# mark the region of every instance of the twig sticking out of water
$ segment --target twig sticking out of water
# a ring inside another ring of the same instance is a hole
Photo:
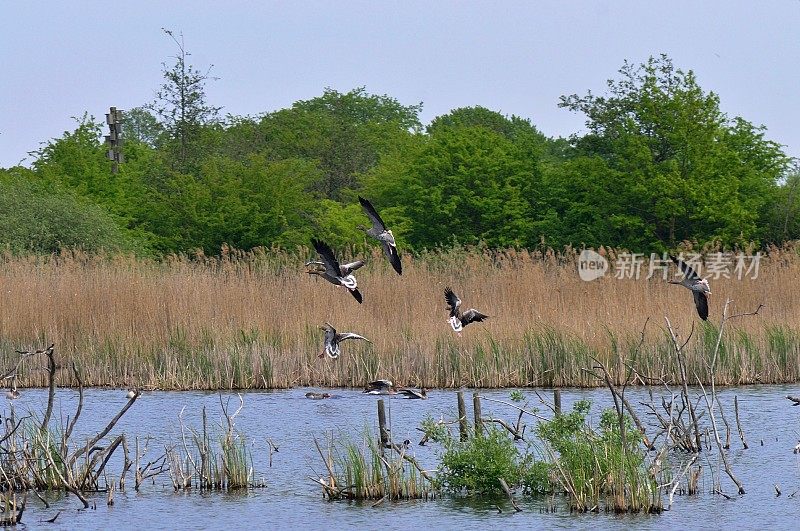
[[[501,487],[508,497],[512,505],[516,512],[522,512],[522,509],[518,505],[515,500],[514,496],[506,482],[503,478],[499,478],[499,482]]]
[[[748,449],[748,445],[745,439],[745,435],[740,421],[739,410],[738,396],[735,396],[734,399],[735,412],[735,416],[737,424],[738,432],[743,445],[743,449]]]

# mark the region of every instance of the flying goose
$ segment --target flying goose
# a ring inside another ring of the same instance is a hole
[[[321,241],[312,238],[312,244],[321,257],[322,261],[313,261],[306,263],[306,266],[315,266],[315,268],[307,271],[307,274],[318,275],[334,285],[346,287],[359,303],[362,303],[363,298],[357,287],[357,282],[352,272],[364,265],[364,262],[360,260],[348,264],[340,265],[335,257],[330,247]]]
[[[385,395],[396,394],[397,392],[391,380],[380,379],[369,383],[365,386],[363,393],[374,395]]]
[[[684,278],[680,281],[672,280],[668,283],[681,285],[691,290],[693,295],[698,314],[702,320],[707,320],[708,316],[708,305],[707,296],[711,294],[710,287],[707,279],[701,278],[688,264],[672,255],[669,255],[670,259],[675,263],[684,274]]]
[[[326,321],[325,325],[319,328],[325,331],[324,346],[324,351],[317,356],[322,359],[326,353],[331,359],[337,359],[340,354],[340,342],[349,339],[360,339],[372,343],[368,339],[357,334],[347,332],[345,333],[337,333],[336,329]]]
[[[460,335],[462,328],[474,321],[480,322],[489,317],[488,316],[474,309],[470,309],[462,314],[460,310],[461,301],[449,286],[444,289],[445,298],[450,314],[448,321],[454,331]]]
[[[403,395],[403,398],[410,399],[427,399],[427,393],[424,387],[418,391],[414,389],[410,388],[403,388],[398,390],[398,394]]]
[[[392,231],[387,229],[382,219],[369,201],[359,195],[359,201],[364,211],[372,223],[372,228],[368,229],[360,225],[357,227],[366,232],[366,234],[380,241],[385,252],[392,266],[398,274],[402,275],[402,266]]]

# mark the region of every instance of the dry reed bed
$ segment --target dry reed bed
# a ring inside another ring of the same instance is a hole
[[[345,291],[304,273],[303,258],[283,253],[259,251],[252,253],[226,252],[222,259],[176,257],[162,262],[119,256],[89,256],[74,252],[45,257],[2,257],[0,264],[0,369],[14,364],[14,350],[56,343],[66,363],[74,361],[85,370],[89,385],[136,386],[165,389],[278,388],[300,385],[359,386],[371,378],[389,378],[403,385],[497,387],[543,385],[598,385],[582,369],[591,365],[591,355],[618,369],[636,347],[644,321],[649,317],[644,344],[635,363],[642,373],[676,382],[677,366],[663,323],[666,315],[684,338],[695,327],[687,353],[688,373],[705,374],[705,357],[713,347],[717,325],[698,320],[689,291],[660,279],[620,280],[611,277],[584,283],[577,275],[574,251],[558,255],[508,251],[501,253],[453,251],[404,259],[404,275],[396,275],[377,251],[367,257],[368,265],[357,273],[365,303],[358,305]],[[739,320],[726,332],[717,372],[717,384],[800,381],[800,260],[794,249],[775,250],[762,260],[758,279],[712,279],[711,319],[717,322],[726,297],[734,300],[734,311],[752,311],[761,303],[767,305],[758,316]],[[458,339],[449,328],[442,292],[446,285],[452,286],[467,308],[475,307],[492,316],[487,322],[470,325]],[[340,360],[318,359],[323,335],[317,327],[327,320],[341,331],[354,331],[371,339],[373,344],[345,342]],[[42,385],[47,379],[41,368],[30,364],[22,368],[18,385]],[[60,383],[70,385],[70,371],[62,371]]]

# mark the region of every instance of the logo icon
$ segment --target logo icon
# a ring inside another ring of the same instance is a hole
[[[580,278],[584,281],[591,281],[603,277],[609,269],[608,261],[604,257],[592,250],[585,249],[580,254],[578,260],[578,271]]]

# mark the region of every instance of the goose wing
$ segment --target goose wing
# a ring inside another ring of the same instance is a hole
[[[385,253],[389,259],[390,262],[395,271],[402,276],[402,264],[396,246],[388,243],[384,241],[381,241]]]
[[[373,225],[373,229],[379,234],[386,230],[385,224],[380,216],[369,201],[363,197],[359,196],[359,201],[364,211],[370,220]]]
[[[452,290],[450,287],[446,287],[444,291],[445,299],[449,309],[451,317],[457,316],[460,308],[461,301],[458,297]]]
[[[474,321],[480,322],[489,317],[489,316],[482,313],[474,309],[468,309],[461,317],[461,321],[464,326]]]
[[[327,244],[319,240],[312,239],[312,244],[322,259],[322,262],[326,270],[330,275],[337,276],[341,276],[341,268],[332,250]]]
[[[688,278],[692,280],[700,280],[701,278],[693,268],[689,266],[686,262],[672,255],[669,255],[670,259],[675,263],[684,274]]]
[[[421,392],[414,389],[408,388],[403,388],[397,392],[402,395],[406,398],[413,399],[424,399],[428,397]]]
[[[380,379],[375,381],[367,383],[366,388],[368,390],[388,390],[392,388],[393,384],[391,380]]]
[[[708,303],[706,294],[701,291],[692,290],[693,295],[695,304],[699,315],[702,320],[707,320],[709,312],[708,309]]]
[[[364,337],[360,335],[354,333],[346,332],[348,333],[343,333],[338,335],[338,340],[343,341],[349,339],[358,339],[366,341],[370,343],[371,343],[371,341]]]
[[[350,289],[349,291],[351,294],[357,301],[360,305],[363,301],[363,297],[359,290],[356,288],[354,289]]]
[[[340,273],[342,277],[346,276],[350,274],[354,271],[362,267],[365,263],[362,259],[357,261],[353,262],[340,266]]]

